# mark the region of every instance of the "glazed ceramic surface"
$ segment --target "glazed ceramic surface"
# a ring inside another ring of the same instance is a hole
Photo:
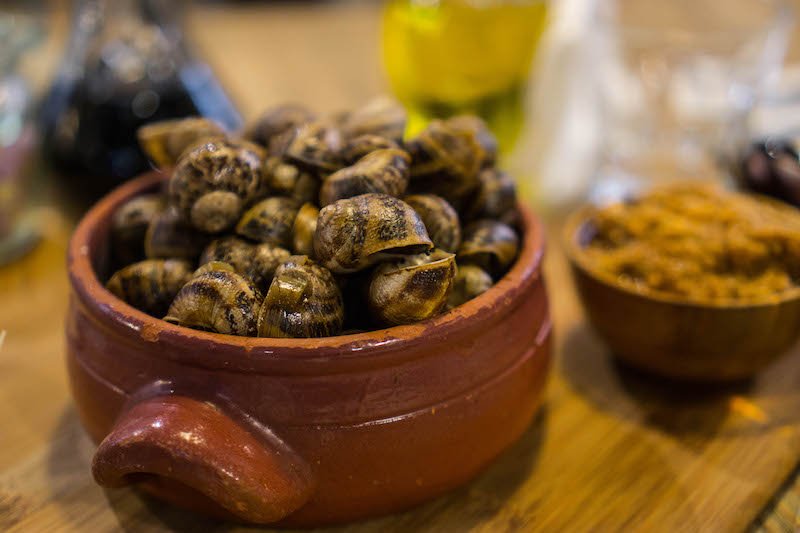
[[[97,204],[78,226],[69,248],[69,271],[72,288],[67,325],[67,358],[72,390],[83,425],[99,446],[92,465],[96,481],[106,487],[134,484],[176,505],[248,522],[307,526],[342,522],[399,510],[437,496],[469,480],[522,434],[538,409],[549,365],[550,319],[541,270],[543,235],[539,222],[523,209],[523,244],[520,257],[510,272],[485,294],[450,312],[423,323],[360,334],[320,339],[278,339],[233,337],[179,328],[138,311],[106,292],[101,281],[107,274],[108,231],[111,214],[127,199],[158,187],[163,177],[153,172],[121,187]]]

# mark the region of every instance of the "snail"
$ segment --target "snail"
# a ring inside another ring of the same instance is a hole
[[[499,221],[483,219],[470,224],[465,228],[462,243],[457,254],[460,263],[478,265],[496,278],[504,273],[516,257],[519,245],[519,240],[515,231],[507,225]]]
[[[140,310],[154,316],[161,317],[168,308],[181,287],[188,281],[192,274],[192,267],[190,262],[182,260],[168,259],[147,259],[127,266],[114,273],[106,284],[106,288],[119,298]]]
[[[259,244],[252,244],[235,236],[227,236],[212,241],[204,250],[200,257],[200,266],[214,262],[222,262],[230,265],[235,271],[251,280],[258,289],[266,289],[271,281],[275,271],[279,265],[291,255],[288,250],[265,243]]]
[[[263,169],[263,193],[259,196],[276,195],[290,197],[296,199],[299,203],[316,202],[318,198],[320,186],[320,180],[312,173],[301,169],[297,166],[283,161],[276,157],[271,157],[266,160]]]
[[[403,200],[419,214],[434,245],[438,249],[455,253],[459,248],[461,241],[461,229],[458,214],[448,202],[439,196],[428,194],[406,196]]]
[[[215,264],[216,268],[208,268],[187,282],[178,292],[169,308],[164,320],[177,325],[205,331],[245,336],[255,336],[257,332],[257,319],[262,295],[246,278],[237,273]]]
[[[485,156],[484,151],[477,138],[475,132],[467,128],[456,128],[441,120],[434,120],[417,136],[406,142],[405,147],[412,157],[410,193],[429,193],[441,196],[457,209],[461,208],[463,204],[478,186],[478,173]]]
[[[475,265],[466,264],[462,265],[457,265],[457,272],[453,283],[453,287],[448,299],[447,305],[450,308],[456,307],[472,299],[486,291],[492,286],[493,282],[492,277],[485,270]]]
[[[404,108],[392,99],[388,98],[378,98],[369,102],[364,106],[352,112],[343,114],[340,120],[340,125],[342,132],[347,138],[351,138],[366,134],[378,135],[396,141],[401,141],[406,127],[407,116]]]
[[[341,134],[335,127],[325,122],[318,121],[305,124],[291,130],[281,137],[281,142],[285,144],[282,150],[282,156],[288,161],[311,171],[332,172],[340,168],[342,164],[340,153],[342,142]]]
[[[163,196],[159,194],[146,194],[133,198],[117,209],[112,218],[111,225],[111,234],[114,257],[119,264],[129,264],[145,258],[144,244],[145,236],[149,224],[165,207],[165,201]]]
[[[321,337],[337,335],[341,330],[344,318],[344,309],[340,290],[330,271],[304,256],[293,256],[278,267],[262,305],[258,320],[258,334],[262,337],[289,337],[300,338]]]
[[[142,149],[151,161],[159,168],[165,168],[174,166],[183,152],[188,148],[202,141],[226,139],[226,132],[219,124],[212,120],[200,117],[189,117],[189,118],[165,120],[151,123],[140,127],[137,131],[137,138]]]
[[[340,153],[342,160],[347,164],[352,164],[368,154],[377,150],[388,149],[401,149],[401,146],[394,140],[374,134],[364,134],[347,140],[342,147]]]
[[[276,106],[265,111],[255,122],[246,134],[246,138],[266,148],[268,148],[274,138],[290,129],[294,128],[311,121],[315,119],[315,115],[304,106],[297,104],[290,103]]]
[[[436,250],[430,254],[421,254],[413,255],[396,262],[384,263],[378,266],[373,273],[369,287],[368,302],[371,313],[384,325],[408,324],[429,318],[439,313],[446,305],[456,273],[455,255],[440,250]]]
[[[369,153],[352,165],[331,174],[324,180],[320,192],[320,206],[325,206],[341,199],[368,193],[381,193],[393,196],[399,196],[404,193],[408,184],[410,158],[406,152],[398,149],[384,149]]]
[[[173,208],[167,208],[152,219],[146,231],[144,243],[145,253],[148,258],[175,258],[191,260],[195,260],[200,254],[207,241],[207,236],[203,235],[181,218],[177,210]]]
[[[460,115],[447,119],[448,126],[456,130],[471,133],[475,138],[481,148],[480,168],[486,168],[492,167],[496,161],[498,149],[497,141],[485,122],[479,117],[472,115]]]
[[[296,254],[314,257],[313,241],[319,215],[319,209],[314,205],[310,203],[306,203],[299,210],[295,219],[293,227],[293,250]]]
[[[292,198],[280,197],[271,197],[260,201],[245,212],[237,224],[235,230],[237,234],[257,242],[267,243],[276,246],[287,248],[291,247],[293,224],[299,208],[298,202]]]
[[[239,218],[244,207],[253,200],[260,189],[262,157],[261,148],[251,143],[236,142],[224,140],[213,140],[193,147],[180,157],[169,184],[170,203],[178,208],[182,216],[190,221],[195,228],[208,233],[220,233],[232,227]]]
[[[419,216],[407,203],[388,195],[371,193],[337,201],[323,208],[320,212],[314,237],[314,255],[322,265],[336,273],[346,273],[358,271],[380,261],[394,257],[429,251],[433,245]]]
[[[193,278],[201,275],[208,272],[217,271],[237,272],[235,268],[229,263],[221,261],[210,261],[203,264],[195,270],[191,277]]]
[[[478,176],[479,184],[475,194],[464,212],[464,220],[474,220],[482,218],[488,218],[497,219],[510,224],[514,223],[517,215],[516,206],[517,202],[515,181],[509,174],[497,169],[489,168],[481,171]]]

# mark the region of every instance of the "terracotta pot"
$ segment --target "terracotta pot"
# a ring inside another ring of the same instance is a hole
[[[135,310],[106,291],[95,272],[105,272],[111,214],[127,199],[158,187],[161,177],[151,173],[121,187],[99,202],[85,217],[74,234],[69,249],[69,271],[72,288],[67,325],[67,357],[72,390],[81,419],[90,436],[100,444],[92,463],[96,481],[107,488],[133,484],[177,505],[248,522],[300,526],[336,523],[401,510],[434,497],[468,481],[522,434],[538,408],[549,365],[550,319],[540,267],[543,251],[543,229],[529,211],[523,210],[524,239],[521,254],[513,269],[487,293],[449,313],[423,323],[360,334],[320,339],[276,339],[224,336],[174,326]]]

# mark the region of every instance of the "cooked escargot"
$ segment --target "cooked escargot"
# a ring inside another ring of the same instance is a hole
[[[313,171],[332,172],[343,166],[340,155],[342,143],[341,135],[338,129],[324,122],[318,121],[302,125],[286,133],[285,142],[285,147],[282,154],[285,159],[302,167]]]
[[[176,258],[192,260],[197,258],[208,240],[207,236],[199,232],[182,218],[176,209],[168,208],[152,218],[146,232],[144,243],[145,253],[148,258]]]
[[[378,98],[371,101],[361,108],[349,113],[344,114],[340,122],[343,134],[349,138],[355,137],[366,134],[378,135],[398,142],[402,139],[406,125],[407,117],[405,110],[401,105],[389,98]]]
[[[381,193],[393,196],[399,196],[403,194],[408,184],[410,158],[406,152],[398,149],[384,149],[369,153],[354,164],[331,174],[324,180],[320,192],[320,206],[325,206],[341,199],[368,193]]]
[[[258,334],[262,337],[293,337],[298,338],[321,337],[337,335],[341,330],[344,318],[344,311],[340,289],[330,272],[305,256],[292,256],[278,268],[262,305],[258,320]]]
[[[199,260],[200,266],[213,262],[221,262],[231,265],[235,271],[251,280],[258,289],[266,289],[271,281],[275,271],[279,265],[291,255],[288,250],[265,243],[259,244],[252,244],[235,236],[226,236],[211,242],[204,250]]]
[[[293,250],[296,254],[308,256],[314,258],[313,242],[314,236],[317,226],[317,222],[319,215],[319,209],[314,205],[310,203],[306,203],[301,207],[296,216],[293,227]]]
[[[315,115],[304,106],[297,104],[284,104],[269,109],[262,114],[255,122],[245,136],[250,140],[266,148],[270,146],[271,141],[278,135],[315,119]]]
[[[188,261],[171,259],[148,259],[127,266],[114,273],[106,284],[106,288],[121,299],[140,310],[157,317],[161,317],[169,307],[176,294],[192,275],[192,266]]]
[[[257,332],[257,319],[262,295],[246,278],[232,271],[221,268],[211,268],[194,277],[180,289],[169,308],[164,320],[171,323],[195,329],[220,333],[247,336],[255,336]]]
[[[377,135],[371,134],[364,134],[347,140],[344,144],[341,150],[341,158],[347,164],[352,164],[368,154],[375,151],[385,149],[401,149],[399,143],[391,139]]]
[[[292,246],[292,232],[294,220],[300,207],[297,201],[291,198],[281,197],[272,197],[259,201],[244,213],[236,226],[236,234],[255,241],[288,248]]]
[[[169,186],[170,201],[195,228],[208,233],[218,233],[226,230],[233,226],[239,218],[244,207],[252,201],[260,188],[262,157],[260,149],[255,144],[220,140],[216,140],[196,145],[181,156],[171,178]]]
[[[502,275],[516,258],[519,246],[519,240],[515,231],[504,223],[494,220],[483,219],[472,223],[465,228],[463,239],[457,255],[459,263],[474,264],[479,266],[490,273],[495,277]]]
[[[267,159],[263,168],[263,197],[268,194],[291,197],[301,203],[317,201],[320,187],[320,180],[312,173],[301,169],[297,166],[283,161],[275,156]]]
[[[445,307],[456,273],[455,255],[437,250],[429,254],[419,254],[408,257],[396,262],[384,263],[378,266],[373,273],[369,288],[368,302],[370,311],[384,325],[408,324],[429,318],[437,314]]]
[[[225,139],[226,131],[217,123],[210,119],[199,117],[188,117],[190,118],[175,119],[160,121],[144,125],[137,130],[137,136],[140,146],[151,161],[160,168],[174,166],[182,153],[189,147],[201,141]]]
[[[145,257],[144,246],[145,235],[148,227],[153,218],[165,209],[165,201],[162,195],[156,194],[147,194],[133,198],[121,206],[113,215],[111,225],[111,234],[114,257],[119,264],[130,264]]]
[[[485,270],[475,265],[466,264],[457,266],[457,271],[452,290],[448,298],[448,307],[452,308],[460,305],[472,299],[486,291],[492,286],[493,282],[492,277]]]
[[[433,245],[419,216],[407,203],[388,195],[371,193],[337,201],[323,208],[320,212],[314,237],[315,256],[321,264],[336,273],[346,273],[358,271],[380,261],[395,257],[429,251]]]
[[[478,176],[479,186],[464,213],[465,220],[474,220],[482,218],[491,218],[500,220],[506,223],[513,223],[516,218],[517,208],[516,186],[513,178],[505,172],[494,168],[489,168],[481,171]]]
[[[449,127],[458,131],[462,131],[470,133],[474,136],[481,148],[480,155],[480,164],[481,168],[487,168],[493,166],[496,162],[498,147],[496,139],[482,119],[473,115],[459,115],[446,120]]]
[[[425,225],[427,231],[435,247],[442,250],[455,253],[459,248],[461,241],[461,229],[458,214],[448,202],[439,196],[428,194],[406,196],[403,200],[417,212]]]

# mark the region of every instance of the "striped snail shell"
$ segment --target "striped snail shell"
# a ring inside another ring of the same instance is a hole
[[[291,129],[314,120],[316,115],[304,106],[292,103],[288,103],[270,108],[260,115],[254,123],[246,133],[246,138],[266,148],[270,146],[271,141],[277,136]]]
[[[365,106],[343,115],[340,121],[341,130],[346,137],[351,138],[366,134],[376,135],[397,141],[402,140],[406,125],[407,117],[405,109],[397,102],[390,98],[377,98],[368,102]]]
[[[241,236],[257,242],[265,243],[286,248],[290,248],[292,244],[292,233],[294,221],[299,209],[299,203],[295,199],[284,197],[271,197],[260,201],[247,210],[236,225],[236,233]]]
[[[442,251],[436,250],[430,254],[417,254],[395,262],[384,263],[375,268],[371,279],[368,298],[369,308],[374,317],[385,325],[394,325],[414,323],[435,316],[445,307],[456,273],[455,255]]]
[[[461,228],[458,214],[452,206],[445,200],[438,196],[430,194],[408,195],[403,200],[419,214],[434,245],[438,249],[454,253],[458,250],[461,242]]]
[[[401,149],[400,144],[393,140],[382,136],[371,134],[364,134],[348,139],[344,144],[341,150],[341,156],[343,161],[347,164],[352,164],[368,154],[377,150],[388,149]]]
[[[448,308],[456,307],[472,299],[486,291],[493,285],[493,280],[490,274],[478,266],[469,264],[457,265],[457,271],[452,290],[448,298]]]
[[[398,197],[403,194],[408,186],[410,157],[406,152],[398,149],[383,149],[369,153],[352,165],[341,169],[329,175],[323,182],[320,192],[320,205],[324,207],[338,200],[368,193],[380,193]]]
[[[148,259],[127,266],[114,273],[105,285],[108,290],[121,299],[136,308],[153,316],[160,317],[165,313],[176,294],[192,275],[192,267],[190,262],[182,260],[170,259]]]
[[[348,273],[357,271],[383,260],[428,251],[433,245],[418,214],[407,204],[389,195],[371,193],[337,201],[323,208],[320,213],[314,238],[314,255],[322,265],[336,273]]]
[[[478,176],[479,184],[476,193],[470,201],[464,212],[464,220],[475,220],[483,218],[499,220],[506,223],[513,223],[516,218],[517,198],[515,180],[507,173],[494,168],[489,168],[481,171]]]
[[[278,268],[262,305],[258,320],[258,334],[262,337],[281,337],[300,338],[336,336],[341,330],[344,318],[344,309],[340,289],[330,272],[305,256],[292,256]]]
[[[313,241],[319,215],[319,209],[314,205],[310,203],[306,203],[299,210],[295,219],[293,227],[293,250],[296,254],[309,256],[310,258],[314,257]]]
[[[224,268],[209,268],[193,278],[180,289],[168,310],[165,321],[185,327],[218,333],[245,336],[255,336],[257,332],[257,319],[262,295],[245,277]]]
[[[484,269],[496,278],[502,275],[512,263],[517,255],[519,247],[519,239],[516,233],[510,226],[495,220],[483,219],[470,224],[465,228],[462,243],[457,255],[459,263],[468,264],[474,264]]]
[[[169,184],[170,203],[178,208],[183,217],[190,221],[195,228],[208,233],[220,233],[232,227],[239,218],[244,207],[252,201],[260,190],[261,182],[262,149],[253,143],[222,140],[213,140],[192,147],[180,157]]]
[[[340,153],[342,142],[341,133],[337,128],[327,122],[317,121],[302,125],[287,132],[283,135],[285,146],[282,151],[282,156],[288,161],[308,170],[320,172],[332,172],[342,167]]]
[[[263,192],[261,196],[273,195],[284,196],[296,199],[299,203],[316,202],[319,195],[320,181],[315,174],[302,169],[295,165],[286,162],[276,157],[270,157],[265,162],[263,169]]]
[[[212,241],[204,250],[200,257],[200,266],[213,262],[223,262],[229,264],[238,273],[250,279],[257,288],[266,290],[278,266],[291,255],[288,250],[265,243],[259,244],[253,244],[235,236],[227,236]]]
[[[176,209],[170,207],[159,213],[150,221],[145,236],[144,245],[146,256],[150,258],[173,258],[195,260],[200,254],[208,240],[207,236],[199,232],[182,218]]]
[[[111,238],[114,257],[118,264],[125,265],[145,258],[144,244],[147,228],[152,220],[165,209],[166,203],[164,197],[159,194],[146,194],[135,197],[119,207],[112,217],[111,226]]]
[[[188,117],[188,118],[164,120],[147,124],[137,129],[137,137],[142,150],[155,165],[160,168],[165,168],[174,166],[183,152],[188,148],[202,141],[217,140],[225,139],[227,134],[223,127],[214,121],[206,118],[198,117]]]
[[[473,135],[481,149],[480,154],[480,164],[481,168],[487,168],[492,166],[496,163],[498,148],[498,144],[496,139],[487,125],[482,119],[474,115],[459,115],[446,120],[449,127],[457,131],[466,132]]]

